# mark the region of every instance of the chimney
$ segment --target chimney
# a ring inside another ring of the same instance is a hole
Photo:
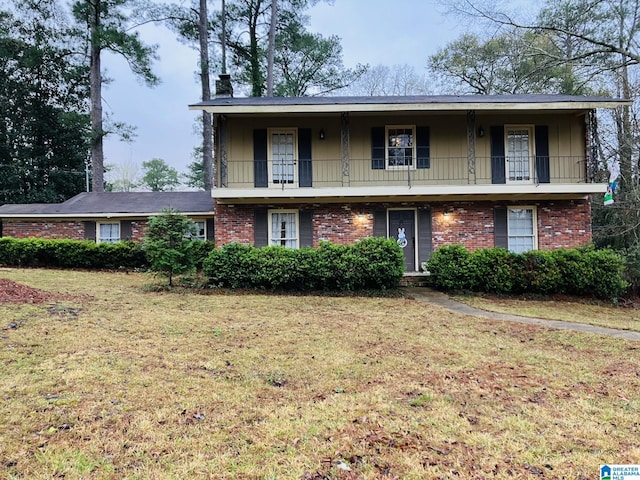
[[[233,97],[233,87],[231,82],[231,78],[230,74],[220,74],[218,80],[216,80],[216,97]]]

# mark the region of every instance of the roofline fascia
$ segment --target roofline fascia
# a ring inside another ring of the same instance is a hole
[[[1,213],[0,211],[0,219],[77,219],[85,219],[104,218],[108,219],[115,218],[142,218],[162,215],[164,212],[138,213],[99,213],[69,214],[47,214]],[[214,211],[200,212],[184,212],[180,211],[179,213],[185,216],[192,217],[214,215]]]
[[[197,104],[189,105],[189,110],[201,110],[217,114],[259,114],[282,113],[326,113],[357,112],[370,113],[399,112],[454,111],[465,112],[469,110],[482,111],[497,111],[558,110],[589,110],[603,108],[611,109],[621,106],[629,106],[634,103],[630,100],[616,100],[573,102],[489,102],[474,102],[414,103],[397,103],[341,104],[305,104],[283,105],[207,105]]]

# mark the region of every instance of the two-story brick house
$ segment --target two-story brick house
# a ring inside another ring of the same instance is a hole
[[[612,98],[542,95],[488,96],[341,97],[270,98],[235,98],[226,94],[190,107],[211,112],[215,117],[217,186],[214,191],[216,245],[237,242],[257,245],[316,246],[323,240],[346,244],[367,236],[395,237],[404,250],[407,271],[415,271],[440,246],[459,243],[470,249],[499,246],[515,251],[580,246],[591,242],[591,195],[598,194],[598,202],[606,190],[606,177],[596,176],[599,169],[593,151],[595,109],[621,107],[629,102]]]

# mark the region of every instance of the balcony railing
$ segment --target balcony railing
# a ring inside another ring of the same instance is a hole
[[[586,160],[582,157],[561,156],[544,159],[531,159],[528,165],[523,166],[521,161],[515,168],[513,163],[504,158],[476,158],[475,164],[469,162],[467,157],[432,157],[428,168],[417,168],[413,165],[373,168],[371,158],[351,159],[347,162],[337,159],[315,159],[311,162],[304,161],[286,165],[270,165],[257,167],[253,160],[230,159],[227,165],[220,165],[218,176],[218,186],[224,188],[278,187],[283,189],[312,186],[318,188],[342,188],[372,186],[410,186],[447,185],[484,185],[500,183],[526,183],[530,184],[545,183],[574,184],[594,182],[594,175],[588,172]],[[258,176],[262,181],[255,182]]]

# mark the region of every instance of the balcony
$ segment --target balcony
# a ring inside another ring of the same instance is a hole
[[[430,157],[429,168],[417,168],[413,165],[397,166],[372,165],[371,158],[351,159],[344,161],[340,159],[316,159],[285,164],[258,165],[252,160],[231,160],[219,167],[218,186],[213,192],[213,197],[224,203],[254,203],[257,199],[282,201],[311,200],[318,202],[329,202],[343,197],[355,201],[378,201],[407,196],[414,200],[463,200],[495,198],[524,199],[549,198],[583,198],[587,195],[606,192],[606,177],[603,173],[591,175],[584,157],[549,157],[548,161],[517,161],[498,157],[490,158],[477,158],[471,163],[467,157]],[[492,162],[496,171],[492,173]]]

